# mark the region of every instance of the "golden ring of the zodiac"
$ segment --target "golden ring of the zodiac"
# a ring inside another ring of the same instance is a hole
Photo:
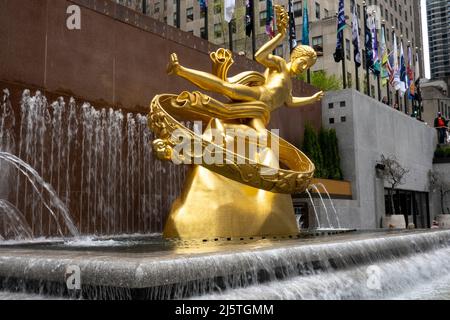
[[[271,132],[266,130],[268,137],[272,137],[278,142],[279,154],[279,161],[288,168],[274,168],[245,159],[244,163],[238,161],[242,156],[218,145],[214,145],[215,149],[224,154],[223,159],[229,159],[222,164],[207,164],[201,159],[202,155],[188,154],[184,156],[188,163],[201,163],[200,165],[218,174],[230,179],[255,188],[276,193],[289,194],[300,193],[307,189],[314,175],[315,167],[308,157],[294,146]],[[214,119],[214,113],[203,111],[199,111],[188,106],[180,107],[179,100],[184,93],[179,96],[169,94],[159,95],[153,99],[148,117],[149,126],[157,138],[153,143],[154,152],[160,160],[171,160],[173,155],[173,149],[180,141],[173,135],[176,130],[193,141],[201,141],[203,148],[212,143],[205,140],[198,134],[181,123],[181,121],[190,121],[201,120],[206,121]],[[177,116],[182,119],[177,120]]]

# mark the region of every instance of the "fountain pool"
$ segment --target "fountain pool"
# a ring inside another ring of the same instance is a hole
[[[307,234],[297,239],[238,239],[224,242],[164,241],[159,235],[92,239],[86,238],[78,240],[4,245],[0,248],[1,298],[22,298],[39,294],[41,298],[128,299],[244,299],[264,300],[269,299],[399,299],[412,297],[449,299],[450,285],[450,230],[433,231],[356,232],[322,236]],[[77,266],[80,270],[81,290],[67,290],[66,273],[68,266]]]

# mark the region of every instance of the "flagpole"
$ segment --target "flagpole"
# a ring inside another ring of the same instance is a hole
[[[176,0],[176,26],[179,30],[180,28],[181,12],[181,6],[180,1],[182,0]]]
[[[356,87],[357,91],[360,91],[359,74],[359,68],[357,63],[355,62],[356,78]]]
[[[346,58],[345,43],[345,35],[344,35],[342,43],[343,56],[342,63],[343,82],[343,89],[345,89],[347,88],[346,71],[346,66],[345,62]],[[343,31],[342,31],[343,33],[345,32]]]
[[[142,12],[145,16],[147,13],[147,2],[146,0],[142,0]]]
[[[205,11],[205,26],[204,24],[205,32],[205,36],[206,40],[210,40],[209,39],[209,8],[207,4],[204,9]]]
[[[255,10],[254,1],[252,1],[252,6],[251,10],[252,18],[252,53],[253,59],[255,59],[256,51],[256,35]]]
[[[378,75],[377,78],[378,94],[378,100],[380,101],[382,100],[381,95],[382,94],[381,91],[380,75]]]
[[[232,23],[231,20],[228,24],[229,34],[229,47],[230,51],[233,51],[233,34],[232,27]]]
[[[389,80],[388,80],[386,85],[387,89],[387,100],[389,105],[391,105],[390,89],[390,87]]]
[[[367,58],[368,53],[366,52],[366,77],[367,95],[370,96],[371,96],[370,80],[370,69],[368,64],[369,62]],[[363,2],[364,20],[364,25],[365,35],[365,39],[367,39],[367,6],[365,1]],[[366,51],[367,51],[367,47],[366,46]]]

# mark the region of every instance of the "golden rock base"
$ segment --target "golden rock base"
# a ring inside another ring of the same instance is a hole
[[[200,166],[194,166],[188,176],[181,196],[173,205],[171,212],[165,226],[164,237],[170,239],[197,239],[224,238],[291,235],[298,234],[298,230],[293,207],[291,195],[273,193],[247,186],[219,175]]]

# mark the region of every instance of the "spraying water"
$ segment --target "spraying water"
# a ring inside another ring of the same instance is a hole
[[[329,193],[325,186],[321,183],[316,184],[316,185],[321,187],[326,194],[329,200],[329,202],[333,211],[335,215],[336,220],[338,228],[341,229],[342,227],[340,223],[339,217],[336,209]]]
[[[52,216],[57,226],[58,232],[61,236],[65,236],[58,216],[59,212],[71,236],[76,237],[80,235],[71,218],[67,208],[50,185],[44,181],[36,171],[29,165],[20,159],[13,155],[5,152],[0,152],[0,159],[11,164],[23,174],[28,180],[40,198],[45,207],[46,207]],[[48,204],[44,197],[43,193],[39,190],[42,188],[49,194],[51,204]],[[55,212],[51,207],[54,207],[58,210]]]
[[[328,210],[321,194],[320,191],[315,184],[310,185],[316,192],[319,196],[321,202],[326,214],[326,217],[328,225],[329,228],[333,228],[333,226],[330,221]]]
[[[0,239],[3,240],[6,238],[13,238],[18,240],[31,239],[34,237],[31,229],[25,218],[19,210],[12,204],[6,200],[0,199],[0,227]],[[4,237],[1,234],[3,233]]]
[[[318,229],[322,228],[321,227],[319,216],[316,209],[311,193],[307,188],[306,192],[309,197],[311,203],[315,214],[317,226]]]
[[[108,235],[162,232],[165,216],[169,211],[172,203],[180,194],[186,171],[185,167],[161,162],[153,156],[152,143],[154,137],[147,125],[147,119],[145,115],[104,108],[99,110],[87,103],[79,106],[73,98],[67,104],[62,97],[50,104],[38,90],[33,96],[29,90],[24,90],[19,108],[12,105],[5,91],[0,110],[0,150],[11,154],[22,160],[37,172],[54,190],[73,217],[79,232],[85,235]],[[30,184],[28,178],[13,166],[4,163],[0,168],[2,176],[0,183],[0,198],[9,200],[24,215],[36,237],[53,236],[59,233],[39,195]],[[39,193],[46,193],[44,187],[38,184]]]

